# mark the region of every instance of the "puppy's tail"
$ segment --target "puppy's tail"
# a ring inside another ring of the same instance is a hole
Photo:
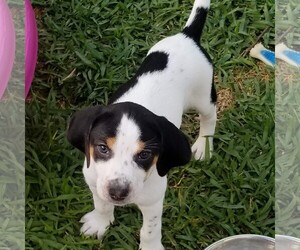
[[[186,24],[182,32],[187,36],[194,40],[198,44],[203,30],[209,7],[210,7],[210,0],[195,0],[192,10],[192,11]]]

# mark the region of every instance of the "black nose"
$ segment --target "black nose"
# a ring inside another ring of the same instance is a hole
[[[111,198],[116,201],[121,201],[125,199],[128,196],[129,192],[129,185],[127,182],[121,181],[117,179],[116,180],[110,181],[108,188],[108,192]]]

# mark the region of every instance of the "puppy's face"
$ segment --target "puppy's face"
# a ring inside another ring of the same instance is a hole
[[[191,154],[189,145],[184,135],[171,123],[164,118],[157,116],[141,106],[131,103],[121,103],[103,107],[94,107],[77,113],[73,118],[69,127],[68,138],[72,145],[85,152],[87,160],[87,164],[89,168],[95,168],[96,177],[95,175],[97,192],[100,198],[118,205],[131,203],[134,198],[141,193],[148,176],[154,171],[163,176],[167,173],[170,168],[185,164],[189,161]]]
[[[129,203],[136,195],[140,193],[149,173],[155,168],[159,155],[161,151],[160,136],[156,130],[151,128],[143,121],[141,125],[126,113],[111,113],[108,119],[102,119],[97,121],[92,128],[90,133],[89,144],[90,167],[95,168],[97,175],[97,191],[99,196],[103,199],[116,203]]]

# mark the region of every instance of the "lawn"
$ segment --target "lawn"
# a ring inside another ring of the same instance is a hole
[[[276,221],[276,234],[287,235],[300,238],[300,215],[299,211],[300,205],[300,197],[299,199],[300,188],[299,184],[300,182],[300,132],[299,127],[300,119],[299,115],[300,99],[299,81],[300,73],[299,69],[280,61],[276,68],[276,93],[275,97],[276,107],[275,111],[276,115],[275,119],[276,123],[275,138],[276,154],[276,184],[275,188],[276,192],[276,201],[275,205]],[[292,49],[299,51],[300,49],[299,3],[296,1],[289,1],[288,3],[280,2],[276,3],[276,41],[285,43]]]
[[[193,1],[189,0],[175,1],[147,1],[71,0],[34,0],[34,5],[39,27],[39,56],[36,75],[31,92],[26,105],[26,249],[101,249],[106,250],[137,249],[142,217],[135,205],[116,209],[115,221],[101,242],[94,238],[85,238],[79,234],[81,216],[92,209],[91,195],[83,179],[81,168],[84,156],[66,142],[66,129],[70,115],[83,107],[98,104],[105,105],[113,91],[132,76],[149,48],[162,38],[180,31],[188,17]],[[185,166],[171,171],[168,178],[169,187],[166,194],[163,219],[163,243],[166,249],[203,249],[210,244],[226,236],[245,233],[260,234],[274,236],[274,97],[275,89],[273,69],[249,57],[249,48],[257,42],[257,38],[270,48],[274,47],[274,1],[234,0],[213,1],[202,39],[202,44],[207,50],[215,65],[215,78],[219,99],[218,121],[215,138],[215,151],[212,159],[204,162],[193,161]],[[192,111],[185,115],[182,128],[192,143],[199,131]]]

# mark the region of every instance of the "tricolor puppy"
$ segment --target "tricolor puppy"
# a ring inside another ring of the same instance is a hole
[[[173,167],[188,163],[193,152],[196,159],[200,159],[204,157],[206,137],[209,137],[209,146],[212,151],[212,137],[214,133],[216,120],[216,93],[213,83],[213,67],[208,55],[199,44],[200,36],[203,29],[210,2],[209,0],[196,0],[189,18],[182,32],[162,40],[151,48],[141,66],[133,78],[116,92],[108,106],[96,106],[77,112],[71,120],[68,133],[68,139],[72,145],[84,152],[86,157],[83,169],[85,179],[93,195],[94,205],[94,210],[86,214],[81,221],[83,225],[80,231],[86,235],[96,235],[100,238],[114,219],[114,205],[120,206],[133,203],[139,207],[143,215],[143,224],[140,234],[140,249],[145,250],[159,250],[164,249],[161,240],[161,219],[163,208],[163,201],[167,183],[166,173]],[[191,148],[184,134],[179,130],[182,120],[182,113],[191,108],[199,110],[201,127],[199,137]]]

